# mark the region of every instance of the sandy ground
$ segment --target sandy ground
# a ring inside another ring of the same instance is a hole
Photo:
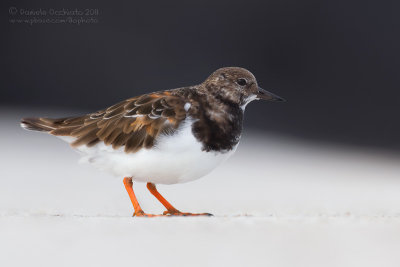
[[[132,218],[132,208],[122,183],[122,177],[116,178],[100,172],[87,165],[78,164],[78,154],[57,138],[20,129],[17,121],[20,116],[45,114],[57,116],[57,112],[22,111],[1,109],[0,118],[0,266],[141,266],[383,266],[400,266],[400,160],[400,156],[377,151],[308,143],[282,138],[273,135],[246,131],[236,154],[212,173],[200,180],[187,184],[157,187],[181,211],[214,213],[214,218]],[[136,184],[135,189],[146,212],[160,213],[164,210],[147,191],[144,184]]]

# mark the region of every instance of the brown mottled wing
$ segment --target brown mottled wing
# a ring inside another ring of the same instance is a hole
[[[102,141],[107,145],[111,145],[116,149],[125,145],[125,152],[129,153],[138,151],[142,148],[151,148],[160,134],[172,134],[178,127],[181,121],[185,119],[186,113],[184,107],[185,101],[178,96],[174,96],[167,92],[163,92],[144,95],[139,97],[128,99],[106,109],[81,117],[60,119],[50,122],[57,128],[49,132],[54,135],[71,136],[77,139],[70,145],[75,146],[85,145],[92,146]]]

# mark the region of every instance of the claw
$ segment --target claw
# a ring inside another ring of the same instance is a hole
[[[195,213],[181,212],[178,210],[166,210],[168,211],[164,211],[163,215],[172,216],[213,216],[212,214],[208,213]]]

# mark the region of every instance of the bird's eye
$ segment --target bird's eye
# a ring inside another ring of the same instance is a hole
[[[239,84],[240,86],[244,86],[248,83],[247,82],[245,79],[241,78],[237,80],[237,84]]]

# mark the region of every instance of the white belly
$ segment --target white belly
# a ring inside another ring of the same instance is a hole
[[[110,146],[106,146],[102,143],[90,148],[83,146],[77,148],[82,154],[81,161],[90,163],[98,168],[109,172],[120,177],[132,177],[133,181],[150,182],[158,184],[169,184],[189,182],[202,177],[207,174],[220,164],[230,157],[235,152],[236,147],[232,150],[224,153],[216,152],[206,152],[201,150],[202,144],[196,140],[191,131],[191,123],[187,123],[181,126],[179,131],[171,136],[160,136],[155,147],[151,149],[142,149],[135,153],[126,154],[122,148],[115,150]]]

